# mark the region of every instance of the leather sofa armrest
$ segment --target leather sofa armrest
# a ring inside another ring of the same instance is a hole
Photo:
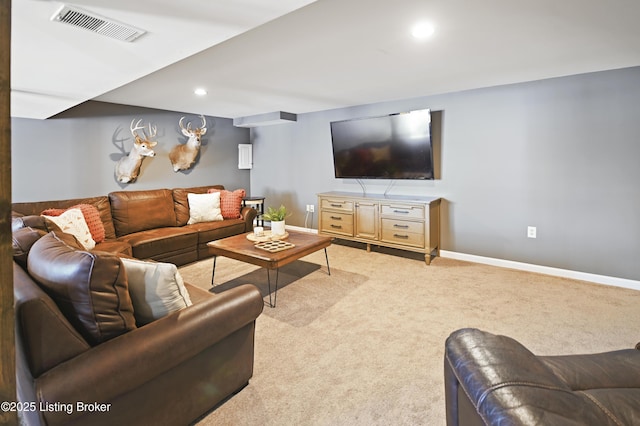
[[[165,372],[220,341],[235,331],[253,322],[261,313],[264,305],[261,294],[255,286],[247,284],[229,290],[106,342],[44,373],[38,381],[38,394],[41,401],[75,403],[81,395],[83,401],[100,402],[109,402]],[[54,417],[59,415],[70,421],[67,413],[46,413]]]
[[[253,230],[253,222],[256,218],[258,214],[257,210],[252,207],[248,206],[246,206],[241,209],[241,215],[243,219],[245,222],[245,231],[248,232]]]
[[[509,337],[496,335],[475,329],[462,329],[456,331],[449,336],[445,344],[445,385],[448,425],[475,424],[476,419],[469,419],[468,414],[480,415],[484,423],[491,424],[499,419],[505,419],[511,414],[509,406],[499,407],[494,395],[502,389],[508,389],[517,386],[534,390],[567,392],[571,390],[542,360],[517,341]],[[467,409],[465,401],[460,401],[461,389],[475,409]],[[523,405],[528,401],[520,401]],[[514,395],[512,402],[516,400]]]

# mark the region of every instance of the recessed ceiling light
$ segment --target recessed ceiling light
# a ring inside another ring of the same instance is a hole
[[[434,26],[430,23],[426,22],[422,22],[417,24],[412,28],[411,33],[414,38],[422,40],[422,39],[426,39],[433,35],[435,30]]]
[[[193,93],[199,96],[203,96],[207,94],[207,93],[206,89],[202,88],[196,88]]]

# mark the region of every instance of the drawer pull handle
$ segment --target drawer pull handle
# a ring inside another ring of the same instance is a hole
[[[407,229],[410,227],[407,225],[393,224],[394,228]]]
[[[332,203],[330,204],[332,208],[333,207],[340,208],[344,206],[341,204]]]
[[[402,214],[407,214],[410,212],[406,210],[398,210],[396,209],[392,212]]]
[[[342,226],[340,225],[331,224],[330,226],[333,228],[338,229],[342,229]]]
[[[342,220],[342,217],[330,216],[331,219],[336,220]]]
[[[408,239],[409,237],[408,235],[394,234],[394,237],[404,239]]]

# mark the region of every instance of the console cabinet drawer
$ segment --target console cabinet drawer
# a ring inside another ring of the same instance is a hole
[[[321,199],[321,209],[327,209],[343,211],[348,212],[353,212],[354,202],[350,200],[343,200]]]
[[[353,236],[353,214],[348,214],[323,210],[321,213],[321,231],[324,232],[337,234],[349,236]]]
[[[420,233],[424,233],[424,222],[405,221],[394,219],[390,219],[386,218],[382,220],[382,229],[390,232],[394,231],[403,232]]]
[[[424,219],[425,215],[423,206],[397,204],[381,204],[381,212],[382,216],[387,216],[401,218]]]
[[[383,228],[382,233],[382,241],[388,242],[390,243],[423,248],[424,246],[424,233],[409,232],[401,230],[396,230],[387,228]]]

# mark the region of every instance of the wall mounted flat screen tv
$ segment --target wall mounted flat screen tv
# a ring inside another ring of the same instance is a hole
[[[335,178],[378,179],[434,179],[431,130],[431,114],[429,109],[380,116],[330,122],[335,174]]]

